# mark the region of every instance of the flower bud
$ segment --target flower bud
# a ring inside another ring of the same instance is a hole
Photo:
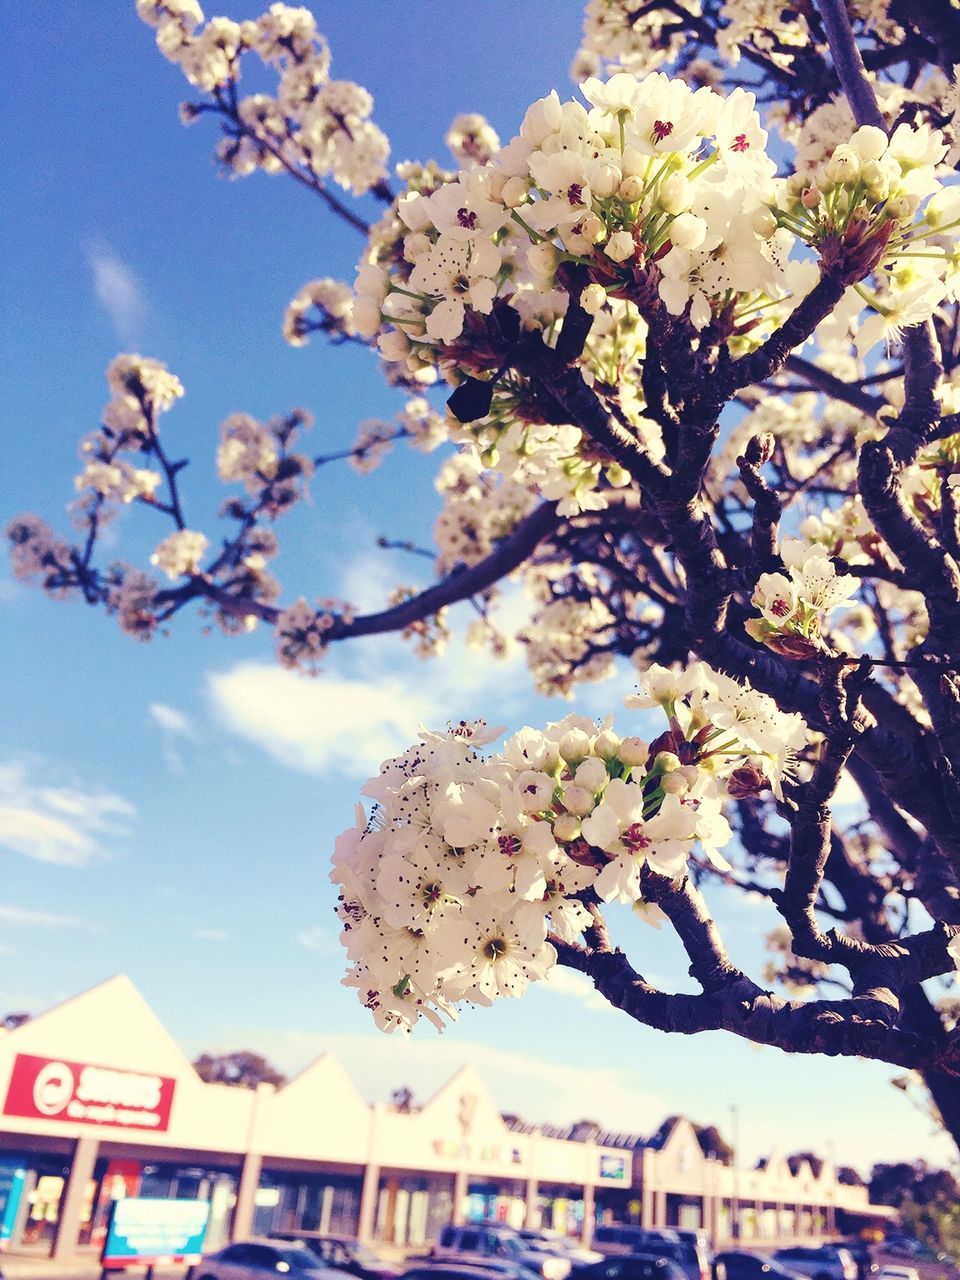
[[[620,231],[613,234],[609,239],[604,249],[605,254],[614,262],[621,263],[634,256],[636,248],[632,235],[626,231]]]
[[[896,221],[904,221],[912,217],[920,203],[916,197],[901,192],[887,200],[885,207],[885,212]]]
[[[403,333],[392,329],[378,335],[377,345],[384,358],[390,361],[398,361],[404,359],[410,350],[409,342]]]
[[[661,787],[667,794],[684,795],[689,789],[689,783],[687,779],[680,770],[665,774],[661,780]]]
[[[559,255],[555,247],[548,243],[533,245],[527,252],[527,262],[531,270],[541,276],[551,276],[556,269]]]
[[[596,756],[605,761],[609,761],[618,758],[621,742],[619,735],[609,729],[605,729],[598,734],[595,740],[593,749]]]
[[[673,772],[681,767],[681,762],[678,756],[671,752],[663,751],[658,753],[654,761],[654,769],[663,774]]]
[[[480,458],[482,465],[486,468],[492,469],[496,467],[500,459],[500,454],[496,446],[492,445],[481,451]]]
[[[800,172],[794,172],[786,179],[786,188],[787,194],[793,197],[798,198],[802,192],[810,183],[808,175]]]
[[[857,153],[852,147],[841,144],[834,151],[825,168],[826,177],[831,182],[839,184],[848,184],[856,181],[859,176],[860,168],[860,158]]]
[[[606,302],[606,291],[602,285],[593,282],[583,290],[580,299],[580,306],[590,315],[595,316],[599,314]]]
[[[820,204],[822,199],[822,195],[819,189],[816,185],[811,185],[803,190],[800,197],[802,205],[807,209],[812,210],[817,208]]]
[[[592,193],[602,199],[609,197],[617,190],[621,183],[622,174],[616,167],[604,161],[598,161],[588,169],[588,179]]]
[[[608,778],[606,766],[603,760],[596,756],[590,756],[577,767],[574,777],[575,784],[583,786],[595,793],[607,782]]]
[[[754,212],[751,221],[754,232],[762,239],[770,239],[777,229],[777,220],[773,213],[766,207],[762,207]]]
[[[634,736],[630,736],[623,739],[620,745],[619,755],[622,762],[630,767],[645,765],[649,754],[649,743],[641,738]]]
[[[515,176],[509,178],[504,184],[499,198],[507,208],[518,208],[527,201],[528,187],[526,182],[522,177]]]
[[[428,236],[422,232],[408,234],[403,241],[403,256],[406,261],[412,263],[421,255],[432,247],[432,243]]]
[[[851,137],[849,145],[862,161],[877,161],[885,154],[888,144],[888,138],[885,132],[877,126],[866,125],[858,128]]]
[[[669,226],[669,236],[674,247],[691,250],[697,248],[705,240],[707,227],[704,220],[690,213],[686,212],[679,215]]]
[[[669,175],[662,180],[659,189],[658,201],[660,205],[668,214],[677,215],[689,209],[693,196],[693,186],[684,175],[676,173]]]
[[[860,178],[870,193],[875,195],[877,191],[888,185],[887,177],[882,166],[876,160],[866,160],[861,167]]]
[[[575,783],[569,783],[562,788],[562,795],[563,803],[568,812],[581,817],[591,813],[595,805],[595,801],[593,793],[585,787]]]
[[[574,728],[567,731],[560,740],[559,747],[561,757],[569,764],[577,764],[591,754],[591,738],[581,729]]]
[[[631,483],[632,478],[629,472],[622,466],[618,463],[614,462],[607,466],[604,473],[610,485],[615,488],[625,487]]]
[[[556,840],[562,842],[567,842],[577,839],[581,832],[581,820],[573,813],[567,812],[559,815],[553,823],[553,833]]]
[[[631,176],[627,176],[619,185],[617,192],[620,199],[628,203],[632,203],[640,199],[643,191],[643,183],[639,177]]]
[[[590,215],[581,222],[581,234],[589,241],[593,244],[598,244],[604,239],[607,233],[605,225],[602,220],[594,215]]]

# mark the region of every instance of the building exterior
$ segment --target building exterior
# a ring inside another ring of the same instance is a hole
[[[203,1082],[128,979],[120,975],[0,1036],[0,1248],[48,1241],[55,1258],[101,1242],[112,1200],[127,1195],[207,1199],[211,1206],[207,1248],[249,1235],[292,1230],[341,1232],[397,1246],[427,1244],[449,1222],[486,1219],[554,1228],[589,1240],[596,1222],[611,1221],[703,1228],[717,1240],[819,1234],[885,1214],[869,1205],[865,1187],[839,1184],[832,1165],[771,1157],[756,1170],[734,1170],[687,1119],[675,1116],[650,1140],[586,1130],[535,1128],[500,1114],[476,1071],[465,1066],[418,1111],[365,1102],[335,1058],[325,1053],[280,1090],[264,1084],[254,1091]]]

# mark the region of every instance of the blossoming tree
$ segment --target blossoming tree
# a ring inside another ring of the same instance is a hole
[[[442,649],[448,605],[471,599],[478,609],[470,640],[501,654],[520,641],[536,687],[562,696],[632,660],[638,687],[619,726],[571,715],[545,727],[495,730],[467,721],[431,733],[384,765],[333,856],[350,985],[387,1031],[455,1016],[458,1005],[517,996],[558,963],[587,974],[603,997],[642,1023],[685,1035],[712,1028],[798,1053],[860,1055],[918,1072],[952,1135],[960,1141],[960,1035],[930,985],[960,961],[960,190],[950,165],[960,157],[960,21],[951,0],[826,0],[789,10],[770,0],[589,0],[572,96],[534,101],[505,146],[481,116],[458,116],[447,137],[458,168],[408,162],[388,174],[388,143],[362,86],[332,78],[330,52],[309,10],[275,3],[257,21],[205,20],[196,0],[137,0],[137,10],[196,91],[182,117],[212,116],[222,129],[219,159],[233,173],[287,173],[359,232],[356,283],[316,278],[289,305],[284,332],[296,346],[313,334],[373,347],[404,403],[393,422],[366,422],[349,457],[367,471],[400,439],[427,453],[448,444],[438,472],[437,583],[369,615],[331,598],[281,600],[270,571],[278,522],[305,494],[318,459],[303,452],[301,413],[264,423],[236,414],[222,424],[217,460],[228,530],[217,547],[187,510],[161,419],[184,389],[158,361],[126,354],[112,362],[102,427],[83,441],[75,545],[29,514],[8,526],[16,574],[58,596],[81,596],[142,641],[194,604],[235,634],[268,624],[284,666],[315,672],[328,648],[357,636],[399,630],[429,656]],[[707,902],[717,880],[768,896],[782,917],[770,970],[756,980],[732,964]],[[634,968],[608,928],[609,903],[677,931],[697,993],[660,991]],[[102,528],[125,503],[168,520],[148,567],[102,561]],[[830,809],[843,774],[863,792],[868,818],[845,830]],[[520,635],[505,634],[496,610],[508,580],[530,600]],[[241,67],[257,58],[277,77],[276,94],[241,95]]]

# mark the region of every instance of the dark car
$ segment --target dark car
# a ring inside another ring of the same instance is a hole
[[[773,1255],[775,1260],[788,1269],[809,1280],[857,1280],[857,1265],[849,1253],[842,1247],[826,1245],[817,1247],[796,1246],[777,1250]]]
[[[478,1263],[449,1261],[435,1262],[424,1260],[418,1261],[417,1265],[404,1272],[401,1280],[542,1280],[540,1274],[523,1266],[491,1259],[489,1262]]]
[[[271,1233],[274,1239],[302,1242],[324,1265],[352,1274],[364,1280],[394,1280],[402,1274],[402,1268],[389,1263],[368,1246],[348,1236],[303,1231]]]
[[[684,1273],[685,1280],[709,1280],[709,1257],[703,1244],[681,1239],[679,1233],[671,1229],[648,1229],[632,1224],[606,1224],[597,1227],[594,1233],[593,1242],[595,1248],[608,1256],[619,1256],[638,1253],[657,1256],[675,1262]]]
[[[430,1255],[436,1262],[457,1265],[483,1265],[492,1260],[527,1269],[541,1280],[566,1280],[571,1270],[571,1260],[533,1247],[519,1235],[517,1231],[503,1224],[482,1222],[471,1224],[445,1226]]]
[[[637,1253],[611,1256],[600,1262],[575,1268],[574,1275],[575,1280],[685,1280],[685,1275],[678,1262],[654,1253]]]
[[[761,1255],[740,1250],[728,1250],[717,1253],[713,1259],[712,1268],[713,1280],[795,1280],[794,1274],[781,1264]]]
[[[199,1280],[272,1280],[282,1277],[286,1280],[345,1280],[344,1273],[323,1265],[303,1244],[295,1242],[281,1243],[269,1240],[252,1239],[248,1241],[231,1244],[213,1253],[206,1255],[187,1272],[187,1277]]]

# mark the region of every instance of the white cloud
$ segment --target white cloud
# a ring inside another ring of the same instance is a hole
[[[544,982],[540,984],[540,989],[568,998],[576,999],[588,1010],[610,1013],[615,1011],[613,1006],[597,991],[595,987],[585,975],[578,972],[558,965],[553,968]]]
[[[141,285],[134,271],[106,246],[95,244],[87,246],[86,256],[92,275],[96,298],[108,314],[118,339],[125,344],[135,343],[149,311]]]
[[[0,766],[0,847],[46,863],[75,867],[84,866],[103,851],[97,836],[104,835],[113,836],[127,834],[127,820],[137,812],[129,802],[112,792],[88,792],[72,787],[39,786],[31,782],[23,764],[9,763]]]
[[[193,723],[185,713],[164,703],[154,702],[149,705],[148,714],[151,721],[160,728],[162,735],[162,754],[168,769],[173,773],[179,774],[184,772],[184,762],[177,744],[177,738],[193,738],[195,734]]]
[[[150,718],[161,728],[168,733],[188,736],[193,736],[193,726],[189,717],[183,712],[166,704],[156,702],[150,704],[148,711]]]
[[[91,924],[79,917],[59,914],[47,911],[0,904],[0,922],[15,926],[22,925],[32,927],[53,929],[72,928],[89,928]]]
[[[499,662],[489,654],[469,649],[461,639],[454,637],[443,659],[419,659],[396,634],[348,642],[331,653],[318,677],[312,680],[268,662],[245,661],[225,670],[208,674],[207,687],[216,715],[230,731],[259,746],[287,766],[312,774],[332,769],[351,777],[368,777],[385,760],[415,742],[419,725],[441,728],[450,720],[480,718],[514,727],[517,697],[530,681],[522,661]]]
[[[308,949],[327,954],[337,952],[337,944],[330,931],[320,925],[315,925],[297,934],[296,939],[299,944]]]
[[[436,697],[422,685],[413,689],[401,680],[386,675],[378,680],[363,680],[326,673],[314,681],[266,663],[243,662],[228,670],[207,677],[216,713],[230,730],[259,746],[283,764],[308,773],[320,773],[331,767],[351,776],[365,776],[377,770],[380,762],[414,739],[419,722],[434,720],[440,712]]]
[[[227,940],[228,934],[226,930],[219,928],[201,927],[194,929],[192,935],[195,939],[203,941],[219,942]]]

